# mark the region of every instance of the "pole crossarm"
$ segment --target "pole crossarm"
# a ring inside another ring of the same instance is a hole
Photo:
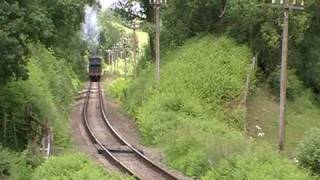
[[[266,4],[259,4],[256,6],[261,7],[267,7],[285,9],[294,10],[298,10],[302,11],[306,8],[304,8],[304,3],[301,2],[300,4],[294,3],[296,4],[289,4],[287,5],[280,2],[281,3],[277,3],[274,1],[272,1],[272,4],[264,3]]]

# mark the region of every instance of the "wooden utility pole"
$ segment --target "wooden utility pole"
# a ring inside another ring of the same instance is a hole
[[[119,66],[119,50],[117,47],[116,54],[116,59],[115,57],[116,63],[116,69],[117,75],[120,75]]]
[[[125,79],[127,79],[128,73],[127,54],[127,48],[128,46],[127,39],[122,39],[121,50],[121,55],[124,60],[125,65],[124,70],[125,75]]]
[[[127,57],[124,57],[124,61],[125,65],[124,70],[125,75],[125,79],[127,79],[128,70],[127,61]]]
[[[280,152],[284,150],[285,136],[285,113],[287,84],[288,78],[287,79],[288,53],[288,31],[289,11],[289,0],[284,0],[284,12],[283,23],[282,44],[281,67],[281,76],[280,83],[281,81],[280,88],[280,100],[279,127],[279,142],[278,146]]]
[[[133,22],[133,60],[134,66],[133,64],[134,68],[133,69],[134,77],[138,76],[137,75],[137,68],[136,70],[137,66],[136,53],[136,44],[137,42],[136,37],[136,33],[137,27],[135,22]]]
[[[12,124],[14,139],[16,149],[18,146],[17,132],[16,127],[16,117],[14,113],[12,113],[12,122],[13,120]]]
[[[107,51],[108,65],[110,68],[111,74],[112,72],[112,66],[111,53],[112,52],[109,48]]]
[[[116,72],[116,50],[114,47],[112,51],[112,57],[113,69],[113,73],[115,76]]]
[[[4,116],[3,119],[4,117],[3,122],[3,145],[5,146],[6,145],[7,133],[7,115],[8,114],[4,113]]]
[[[281,67],[280,88],[280,97],[279,118],[279,140],[278,149],[280,153],[284,150],[285,138],[285,123],[286,125],[285,117],[286,101],[287,97],[287,93],[288,71],[288,51],[289,23],[289,12],[291,9],[294,10],[304,10],[304,1],[302,0],[298,2],[297,1],[293,1],[291,6],[289,0],[281,0],[280,3],[281,4],[283,3],[284,14],[283,21],[282,43],[281,63]],[[272,0],[272,3],[275,3],[275,0]]]
[[[156,34],[155,41],[156,66],[156,80],[158,87],[160,84],[160,11],[161,5],[166,3],[166,0],[149,0],[152,5],[154,6],[155,12],[155,30]]]
[[[109,55],[110,59],[110,64],[111,68],[110,66],[111,70],[111,74],[115,73],[114,72],[114,68],[113,55],[113,50],[110,50],[110,57]]]
[[[156,54],[156,81],[158,84],[159,86],[160,82],[160,5],[156,5],[155,8],[156,24],[156,28],[155,26],[156,32],[156,36],[155,40],[156,42],[155,46]]]

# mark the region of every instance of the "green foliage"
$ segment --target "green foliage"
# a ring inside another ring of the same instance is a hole
[[[227,33],[239,41],[248,43],[251,47],[259,56],[259,66],[262,74],[263,74],[267,77],[278,73],[278,69],[280,57],[282,26],[281,28],[283,14],[282,16],[280,9],[270,7],[270,2],[254,0],[246,0],[242,1],[232,0],[228,2],[226,13],[225,23],[227,27]],[[317,64],[319,57],[316,49],[318,48],[318,36],[315,30],[319,31],[318,21],[319,17],[318,13],[320,5],[318,0],[309,0],[305,5],[305,11],[291,11],[289,25],[290,32],[289,41],[289,68],[297,70],[297,74],[305,84],[319,91],[316,75],[317,76],[318,71]]]
[[[26,69],[27,61],[25,57],[30,55],[30,51],[28,49],[27,42],[34,42],[39,41],[47,46],[55,47],[59,44],[69,44],[69,40],[79,31],[84,15],[84,5],[87,3],[93,3],[95,0],[90,0],[48,1],[20,0],[15,1],[3,0],[0,3],[0,27],[1,25],[0,36],[1,40],[0,45],[0,51],[2,52],[0,56],[1,61],[0,76],[0,87],[13,80],[26,79],[28,74]]]
[[[255,137],[257,141],[265,141],[269,143],[275,150],[278,146],[278,133],[279,125],[278,127],[279,115],[279,102],[277,98],[267,86],[262,86],[257,89],[248,99],[247,108],[247,128],[249,136]],[[317,120],[320,115],[320,111],[316,97],[313,92],[309,89],[303,88],[301,94],[293,100],[289,100],[286,105],[286,143],[284,153],[290,157],[294,156],[294,151],[304,136],[306,132],[315,127],[320,127],[320,121]],[[256,125],[260,126],[265,134],[262,138],[258,136],[259,131],[257,131]]]
[[[0,133],[6,139],[1,139],[1,142],[5,145],[14,148],[23,149],[28,141],[29,130],[25,129],[25,110],[26,106],[30,105],[33,107],[33,111],[41,121],[49,120],[55,131],[55,143],[60,146],[66,146],[69,144],[68,115],[73,94],[79,87],[80,83],[70,66],[67,66],[66,60],[62,59],[57,59],[52,51],[45,48],[41,45],[30,45],[30,49],[33,54],[28,63],[29,79],[26,81],[18,81],[9,83],[1,89],[0,97],[1,101],[0,111],[3,116],[0,118],[7,121],[7,134]],[[4,129],[4,124],[1,122],[0,127]],[[15,142],[15,135],[17,136],[17,142]],[[16,130],[16,135],[14,132],[14,127]]]
[[[167,5],[161,11],[162,16],[161,49],[166,50],[172,47],[181,46],[187,39],[204,33],[227,34],[239,42],[248,44],[252,51],[258,54],[259,59],[258,64],[261,76],[261,80],[265,81],[267,77],[276,70],[280,63],[282,24],[283,14],[281,8],[275,8],[271,5],[271,1],[251,0],[173,0],[167,2]],[[306,85],[316,90],[317,94],[320,91],[318,66],[319,62],[319,37],[318,33],[320,29],[319,16],[320,4],[318,0],[310,0],[305,2],[303,11],[291,11],[289,25],[290,32],[289,41],[289,67],[297,70],[297,74]],[[149,33],[150,39],[150,54],[154,57],[154,31],[150,28],[154,21],[154,10],[147,0],[140,0],[136,1],[130,0],[121,0],[115,7],[116,12],[127,20],[131,20],[137,18],[144,20],[144,29]],[[141,8],[137,13],[132,10],[135,1],[140,3]],[[141,16],[142,13],[147,16]],[[150,57],[149,62],[152,62]]]
[[[99,41],[102,52],[106,49],[109,49],[117,43],[121,38],[121,37],[123,34],[124,33],[122,29],[116,26],[115,24],[119,22],[110,10],[107,9],[107,10],[102,11],[101,15],[100,13],[99,21],[102,29],[101,30],[100,38]]]
[[[208,171],[212,165],[217,165],[222,160],[244,152],[248,149],[248,144],[241,134],[231,129],[214,119],[209,119],[210,117],[195,118],[187,117],[189,119],[176,119],[177,121],[176,130],[170,130],[162,139],[159,144],[164,144],[166,158],[170,165],[185,173],[186,175],[199,177]]]
[[[298,72],[299,74],[307,85],[313,87],[318,93],[320,90],[320,80],[319,82],[320,76],[320,70],[319,72],[320,66],[320,49],[319,45],[320,41],[320,36],[316,36],[308,35],[305,39],[302,44],[302,50],[304,53],[300,57],[300,62],[295,66],[299,66]]]
[[[310,131],[309,132],[300,143],[297,148],[297,159],[298,159],[301,166],[310,169],[315,174],[319,175],[320,173],[319,161],[320,157],[320,139],[319,141],[320,130],[319,128],[315,128]]]
[[[243,112],[242,106],[238,106],[237,99],[241,99],[241,94],[244,88],[244,82],[250,57],[250,51],[244,46],[238,45],[229,39],[224,37],[218,38],[210,36],[199,38],[195,38],[189,41],[181,48],[167,53],[164,57],[165,64],[163,65],[161,70],[162,76],[159,91],[154,86],[154,74],[153,67],[150,66],[139,74],[139,78],[130,83],[127,91],[127,98],[124,103],[129,112],[136,117],[143,139],[147,144],[151,144],[165,148],[166,159],[170,165],[182,171],[191,176],[200,176],[206,172],[212,164],[217,164],[222,158],[232,156],[241,153],[246,150],[247,144],[241,135],[234,129],[230,128],[225,124],[229,124],[240,129],[243,127],[243,116],[239,112]],[[221,142],[225,142],[225,146],[218,146]]]
[[[118,102],[123,102],[125,100],[126,96],[126,91],[128,87],[128,80],[127,80],[123,78],[119,78],[115,80],[114,80],[110,86],[109,89],[108,89],[112,96],[116,98]]]
[[[290,69],[289,71],[288,69],[288,78],[287,93],[287,97],[291,100],[293,100],[298,97],[301,96],[302,93],[304,88],[303,82],[297,77],[296,72],[294,69]],[[276,94],[279,98],[280,90],[280,72],[281,70],[278,66],[277,68],[270,76],[270,84],[273,89],[275,95]]]
[[[275,179],[293,179],[298,180],[313,179],[310,175],[302,170],[298,169],[294,164],[292,164],[269,149],[268,151],[264,150],[264,151],[259,150],[256,152],[251,152],[244,155],[234,157],[228,160],[225,160],[220,163],[219,166],[215,167],[206,174],[202,179],[205,180],[210,180],[215,179],[224,180],[235,179],[239,180],[256,179],[266,180]]]
[[[165,150],[167,162],[168,160],[172,166],[188,175],[189,176],[199,176],[208,170],[209,166],[209,162],[207,160],[207,154],[203,148],[199,148],[204,145],[203,144],[202,145],[194,134],[191,136],[185,136],[188,133],[184,132],[180,132],[175,134],[177,138],[172,138],[171,142],[169,142]]]
[[[153,75],[152,77],[153,71],[151,67],[152,66],[147,66],[150,67],[142,70],[141,71],[139,77],[133,81],[131,81],[126,91],[127,97],[124,106],[127,112],[133,116],[136,117],[138,113],[138,108],[141,107],[142,103],[149,97],[154,84],[153,81]]]
[[[34,167],[40,164],[43,160],[43,159],[37,156],[33,155],[28,151],[26,150],[21,153],[17,153],[10,151],[7,149],[0,147],[0,155],[1,159],[0,168],[0,179],[2,176],[6,176],[10,177],[15,180],[30,180],[31,178],[31,174],[33,170],[33,166]]]
[[[39,157],[37,157],[33,153],[31,157],[29,152],[25,151],[24,152],[20,154],[16,153],[11,156],[10,161],[10,176],[12,179],[23,180],[29,180],[31,179],[31,175],[35,164],[33,164],[34,159],[39,159]]]
[[[103,168],[94,164],[94,163],[90,161],[88,157],[80,154],[69,154],[56,157],[52,157],[36,169],[31,178],[37,180],[35,179],[52,180],[57,179],[80,180],[97,179],[106,180],[122,180],[130,178],[123,177],[105,172]]]
[[[4,149],[1,146],[0,148],[0,156],[1,160],[0,165],[0,177],[2,176],[6,176],[10,175],[9,173],[10,167],[11,155],[8,150]]]
[[[230,179],[245,178],[247,173],[250,179],[258,179],[264,175],[270,179],[285,179],[285,177],[296,177],[301,179],[310,177],[305,173],[273,153],[266,153],[255,150],[254,144],[247,141],[240,132],[243,126],[244,119],[243,108],[239,103],[244,88],[246,73],[251,55],[249,50],[245,46],[237,44],[233,41],[225,37],[218,38],[210,36],[199,38],[194,38],[178,49],[167,52],[163,57],[165,64],[162,65],[161,74],[161,81],[159,89],[155,88],[153,67],[149,67],[144,70],[137,79],[130,83],[127,91],[127,99],[123,102],[129,111],[136,118],[140,132],[146,144],[154,145],[164,149],[166,160],[169,165],[183,172],[187,175],[199,178],[208,172],[205,179]],[[271,172],[278,164],[281,170]],[[261,170],[253,171],[258,165],[262,166]],[[236,172],[233,177],[232,171]],[[245,168],[241,169],[243,163]],[[212,168],[218,171],[209,170]],[[271,160],[267,159],[271,155]]]
[[[238,97],[241,93],[244,87],[244,81],[247,70],[248,61],[250,60],[251,56],[249,49],[245,46],[237,45],[229,39],[223,37],[221,38],[208,37],[200,39],[195,38],[194,40],[190,41],[182,48],[176,52],[167,53],[166,59],[172,59],[176,60],[166,64],[163,71],[163,78],[161,91],[168,92],[181,92],[185,91],[189,92],[194,96],[199,98],[203,101],[210,104],[214,107],[215,104],[221,105]]]

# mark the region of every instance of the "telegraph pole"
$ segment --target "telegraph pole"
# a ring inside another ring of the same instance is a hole
[[[137,73],[136,72],[137,65],[136,54],[136,41],[137,43],[136,38],[136,30],[137,28],[135,23],[133,23],[133,58],[134,68],[133,72],[134,70],[133,74],[134,72],[134,76],[135,78]]]
[[[128,70],[127,61],[127,53],[126,55],[127,48],[127,44],[128,46],[127,41],[128,40],[124,39],[122,41],[122,51],[121,49],[122,53],[122,56],[124,60],[125,65],[124,69],[125,75],[125,79],[127,79]]]
[[[303,10],[304,1],[303,0],[300,2],[301,6],[294,6],[297,4],[297,0],[293,1],[293,5],[292,6],[289,4],[289,0],[280,0],[280,4],[284,3],[283,4],[284,12],[283,22],[282,43],[281,63],[281,67],[280,88],[280,97],[279,118],[279,140],[278,149],[280,153],[284,150],[285,138],[285,123],[286,125],[285,117],[286,103],[287,97],[287,93],[288,71],[288,49],[289,21],[289,15],[290,9]],[[272,0],[273,5],[275,2],[275,0]]]
[[[284,150],[285,136],[285,113],[287,84],[287,79],[288,53],[288,31],[289,11],[289,0],[284,0],[284,12],[283,23],[282,44],[281,67],[281,71],[280,98],[280,103],[279,124],[279,146],[278,144],[279,151],[283,151]]]
[[[134,77],[138,76],[137,75],[137,56],[136,58],[137,54],[137,43],[136,30],[140,27],[136,25],[138,24],[137,23],[133,21],[132,24],[131,28],[133,29],[132,47],[133,64],[134,68],[133,69]]]
[[[111,55],[111,51],[109,48],[107,51],[108,63],[109,67],[110,65],[110,69],[112,72],[112,62]]]
[[[160,5],[156,5],[155,7],[156,13],[155,11],[156,25],[156,40],[155,38],[156,42],[156,46],[155,44],[156,52],[156,80],[159,85],[160,83]]]
[[[155,21],[156,21],[155,25],[155,29],[156,35],[155,39],[156,63],[156,79],[157,85],[160,85],[160,11],[161,5],[166,3],[166,0],[149,0],[150,4],[151,4],[154,6],[155,12]]]

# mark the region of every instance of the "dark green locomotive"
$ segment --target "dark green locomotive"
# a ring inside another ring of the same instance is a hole
[[[90,58],[89,59],[89,76],[91,81],[95,82],[100,80],[102,75],[102,59],[99,57],[92,57]]]

